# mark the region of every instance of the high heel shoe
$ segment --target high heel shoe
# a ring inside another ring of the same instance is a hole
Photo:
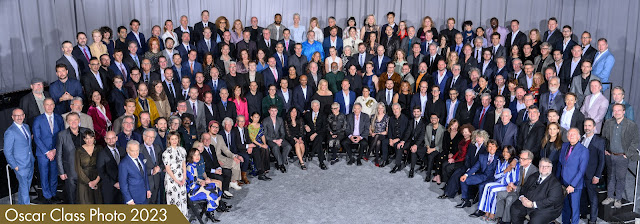
[[[302,170],[306,170],[307,168],[304,162],[302,162],[301,164],[300,162],[300,167]]]

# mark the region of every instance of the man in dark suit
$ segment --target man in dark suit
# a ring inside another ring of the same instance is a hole
[[[208,133],[203,133],[200,139],[204,146],[204,149],[202,153],[202,157],[204,161],[205,165],[205,172],[209,178],[218,180],[222,182],[222,186],[223,191],[228,191],[231,180],[232,170],[226,168],[222,168],[219,162],[213,145],[211,145],[211,135]],[[223,194],[223,197],[226,198],[228,196]]]
[[[437,63],[437,70],[432,73],[433,79],[433,85],[436,85],[440,87],[440,90],[444,90],[446,86],[448,79],[453,76],[450,70],[449,72],[446,66],[446,62],[444,59],[440,59]]]
[[[215,28],[215,24],[214,23],[209,21],[209,11],[204,9],[201,13],[201,21],[196,23],[193,28],[194,34],[194,41],[198,41],[202,39],[203,35],[204,27],[208,27],[213,30]]]
[[[90,60],[92,56],[90,52],[90,50],[87,44],[87,37],[85,33],[83,32],[78,32],[76,36],[77,40],[77,44],[74,48],[73,46],[72,54],[73,56],[77,61],[80,67],[78,67],[78,72],[81,74],[87,72],[89,69],[89,60]]]
[[[112,57],[107,54],[102,54],[104,55],[99,56],[100,65],[99,70],[100,73],[104,74],[108,82],[108,85],[109,89],[113,89],[113,79],[115,76],[115,72],[111,67],[111,58]]]
[[[96,165],[101,181],[100,180],[101,191],[103,199],[103,203],[108,204],[123,204],[122,195],[119,189],[118,166],[121,160],[126,153],[122,147],[117,147],[115,144],[117,140],[116,132],[110,131],[105,134],[105,140],[107,147],[100,151],[97,157]]]
[[[165,93],[169,102],[170,107],[172,112],[176,111],[176,108],[177,102],[181,95],[180,88],[180,84],[174,77],[174,72],[172,68],[165,68],[165,79],[162,83],[163,87],[163,90]]]
[[[512,224],[523,224],[525,220],[525,216],[529,215],[530,223],[549,223],[556,219],[560,214],[562,210],[562,200],[564,200],[563,188],[559,181],[551,174],[553,166],[553,164],[547,157],[540,160],[539,169],[539,173],[530,176],[526,180],[519,193],[519,198],[512,205],[510,210],[511,220]]]
[[[454,64],[451,71],[452,76],[447,81],[445,86],[444,93],[448,93],[452,89],[456,89],[457,93],[464,93],[464,92],[468,87],[467,79],[461,76],[461,66],[458,64]],[[460,100],[463,97],[459,97]]]
[[[549,92],[541,94],[538,104],[539,104],[541,112],[541,116],[546,119],[548,110],[553,109],[557,111],[561,111],[564,107],[564,94],[559,90],[560,84],[560,77],[554,76],[548,81],[549,87]]]
[[[304,111],[308,111],[312,108],[310,108],[311,97],[315,92],[316,91],[310,87],[312,86],[307,85],[308,79],[306,75],[301,75],[299,78],[300,85],[296,86],[293,90],[292,97],[293,106],[297,109],[302,112]]]
[[[197,51],[194,49],[189,51],[188,55],[188,59],[183,62],[182,66],[187,72],[185,75],[184,73],[181,75],[189,77],[191,81],[191,84],[195,84],[195,74],[200,72],[201,73],[203,72],[203,68],[201,63],[197,62]]]
[[[558,166],[556,174],[562,185],[566,187],[567,196],[564,200],[564,205],[562,211],[562,217],[563,223],[578,223],[580,219],[580,200],[584,183],[584,177],[589,161],[589,151],[585,146],[580,143],[580,132],[577,128],[573,128],[568,131],[567,136],[569,142],[564,143],[560,152]]]
[[[560,71],[558,71],[558,76],[561,79],[560,84],[561,84],[560,89],[564,94],[569,91],[569,86],[572,82],[572,78],[575,76],[581,75],[581,67],[583,60],[584,62],[584,57],[582,57],[582,49],[580,45],[574,45],[571,49],[571,55],[573,56],[566,60],[563,61]]]
[[[62,44],[62,49],[63,55],[56,61],[56,65],[61,64],[65,64],[68,69],[72,69],[72,78],[77,80],[81,80],[81,74],[84,73],[86,65],[82,64],[84,62],[80,58],[76,58],[74,52],[75,49],[70,41],[64,41]]]
[[[414,43],[411,47],[411,52],[407,57],[407,62],[410,66],[411,70],[411,74],[416,78],[419,70],[419,64],[425,60],[426,56],[420,53],[420,44],[418,43]]]
[[[86,95],[85,99],[90,99],[94,91],[98,91],[104,98],[109,92],[109,83],[106,78],[104,74],[99,71],[100,65],[98,58],[92,57],[89,63],[90,70],[82,76],[82,82]]]
[[[362,107],[359,103],[355,103],[353,107],[353,113],[347,114],[347,129],[345,133],[347,137],[342,140],[341,144],[343,149],[347,151],[347,156],[349,159],[346,165],[352,165],[355,161],[359,167],[362,165],[361,159],[363,158],[364,151],[368,150],[368,144],[366,139],[368,138],[369,134],[370,119],[368,115],[361,112]],[[357,160],[353,158],[352,153],[353,145],[358,145],[358,155]]]
[[[45,98],[43,102],[44,113],[35,117],[32,127],[33,138],[35,143],[35,154],[38,165],[40,185],[42,189],[42,196],[44,197],[45,203],[50,204],[57,192],[57,182],[58,178],[56,164],[56,149],[55,145],[59,132],[64,129],[64,123],[62,117],[54,112],[55,102],[50,98]]]
[[[455,119],[459,121],[462,124],[472,123],[475,116],[475,112],[477,107],[474,103],[475,96],[475,92],[471,89],[468,89],[464,91],[465,97],[465,102],[461,102],[457,109]]]
[[[460,208],[471,207],[471,198],[475,198],[477,196],[470,195],[468,191],[469,186],[473,186],[478,185],[480,189],[484,189],[484,183],[490,182],[494,180],[494,175],[495,171],[499,158],[495,154],[498,147],[496,140],[489,140],[487,143],[487,154],[480,154],[477,161],[464,175],[460,177],[461,187],[461,195],[463,202],[455,207]]]
[[[569,91],[565,96],[564,100],[566,105],[563,110],[560,121],[560,125],[567,130],[571,128],[577,128],[583,132],[582,127],[583,129],[585,117],[576,106],[576,102],[577,98],[575,94]]]
[[[573,46],[578,45],[575,41],[571,39],[573,35],[572,31],[572,27],[568,25],[564,25],[562,29],[562,41],[558,41],[554,47],[554,49],[556,49],[560,50],[563,56],[563,60],[567,60],[572,56],[571,54],[571,50]]]
[[[506,48],[500,44],[501,35],[497,32],[494,32],[491,36],[491,40],[490,40],[492,45],[488,48],[491,51],[492,57],[494,59],[494,63],[496,58],[502,56],[502,57],[506,57],[507,55]],[[484,52],[483,55],[484,57]]]
[[[273,57],[269,57],[268,62],[268,68],[264,69],[262,72],[262,74],[264,78],[264,85],[267,86],[274,84],[274,85],[279,86],[279,82],[283,77],[284,74],[282,70],[278,70],[276,66],[276,59]]]
[[[140,71],[141,75],[141,76],[140,80],[148,85],[150,85],[152,81],[161,80],[161,77],[159,73],[151,70],[151,65],[152,67],[151,60],[146,58],[142,60],[142,64],[141,65],[142,67]]]
[[[280,83],[280,87],[277,89],[276,96],[281,99],[280,100],[282,103],[282,109],[287,112],[294,106],[293,101],[293,94],[291,90],[290,88],[289,90],[289,79],[282,79]]]
[[[518,128],[515,124],[510,121],[512,116],[511,114],[511,110],[507,108],[504,108],[501,114],[501,121],[494,125],[494,133],[493,137],[497,142],[499,147],[502,148],[509,145],[515,147],[516,145],[518,133]]]
[[[78,114],[73,111],[66,116],[66,121],[69,125],[68,129],[63,130],[58,133],[58,137],[56,145],[56,155],[58,174],[61,180],[65,181],[64,191],[66,196],[65,202],[69,204],[76,204],[77,174],[75,168],[75,153],[77,148],[81,147],[84,143],[82,139],[82,134],[89,130],[79,126],[80,118]]]
[[[482,62],[478,63],[479,75],[487,78],[487,80],[490,84],[493,79],[493,75],[496,73],[497,69],[496,62],[492,59],[491,50],[488,48],[483,50],[483,58]],[[471,73],[472,69],[468,72]]]
[[[138,49],[135,53],[140,56],[141,56],[146,52],[148,47],[146,41],[146,39],[143,33],[139,32],[140,24],[139,20],[133,18],[130,22],[130,27],[131,31],[127,34],[126,40],[129,41],[134,41],[137,45]],[[130,52],[133,53],[135,52]]]
[[[589,159],[584,178],[585,180],[585,188],[586,194],[583,195],[581,199],[581,214],[585,215],[590,214],[589,222],[594,223],[597,221],[599,203],[597,186],[601,178],[605,163],[605,150],[606,140],[594,134],[595,128],[595,124],[594,120],[589,118],[584,123],[584,129],[585,133],[582,137],[581,143],[589,150]],[[586,209],[590,206],[590,212]]]
[[[324,114],[320,112],[320,103],[317,99],[313,101],[311,101],[310,106],[311,110],[304,114],[305,127],[306,133],[306,142],[310,143],[311,152],[308,153],[308,157],[312,158],[314,153],[317,153],[319,161],[319,165],[322,170],[328,169],[324,163],[325,159],[326,161],[324,153],[322,149],[322,139],[324,139],[326,134],[326,118]]]
[[[190,37],[189,33],[184,33],[183,32],[182,37],[183,42],[182,42],[177,46],[176,46],[174,50],[177,50],[181,57],[183,62],[185,62],[189,59],[189,55],[190,51],[194,50],[196,53],[196,57],[197,55],[197,50],[196,46],[190,43]]]
[[[127,45],[128,53],[124,56],[123,57],[123,62],[128,68],[127,72],[129,73],[135,68],[141,68],[141,64],[142,60],[141,55],[140,57],[134,52],[138,50],[137,42],[135,41],[129,41]],[[130,74],[128,75],[131,76]]]
[[[292,148],[289,142],[285,138],[285,130],[283,118],[277,117],[278,109],[276,105],[272,105],[268,110],[269,116],[264,119],[262,123],[265,130],[265,137],[269,146],[277,160],[276,167],[279,168],[282,173],[286,173],[285,163],[288,164],[288,155]]]
[[[182,43],[182,38],[183,33],[189,33],[191,37],[191,43],[194,44],[196,40],[200,40],[203,38],[197,38],[203,35],[202,34],[203,30],[202,29],[198,30],[202,33],[197,33],[195,32],[193,27],[189,26],[188,25],[189,21],[188,20],[188,16],[184,15],[180,17],[180,26],[177,27],[173,30],[176,34],[179,39],[180,40],[173,40],[176,42]],[[200,23],[196,23],[196,27],[198,24],[202,24],[202,22],[198,22]]]
[[[14,170],[15,176],[19,183],[18,189],[17,200],[18,204],[30,205],[30,200],[29,191],[30,191],[34,170],[34,163],[35,159],[32,152],[32,134],[30,133],[28,124],[23,123],[24,121],[25,115],[21,109],[17,108],[12,111],[11,117],[13,121],[12,123],[3,134],[3,150],[6,161],[10,168]]]
[[[329,57],[330,55],[329,48],[334,47],[338,56],[342,56],[343,44],[343,39],[337,36],[338,34],[338,27],[331,27],[330,30],[330,35],[324,38],[324,40],[322,44],[325,56]]]
[[[244,160],[241,164],[241,175],[243,184],[249,184],[250,182],[247,177],[247,172],[249,168],[250,163],[250,154],[253,155],[253,152],[259,153],[256,148],[256,145],[252,143],[249,137],[249,133],[246,124],[246,119],[243,115],[239,115],[236,119],[237,126],[232,128],[232,140],[235,144],[235,153],[233,150],[232,152],[238,155],[243,157]],[[227,126],[225,123],[224,127],[226,132]]]
[[[282,43],[278,42],[276,45],[274,54],[272,55],[276,60],[276,68],[281,70],[283,71],[288,70],[289,65],[288,64],[288,58],[289,56],[284,51],[284,47]]]
[[[122,49],[115,49],[115,51],[113,54],[113,58],[114,58],[113,62],[111,62],[109,67],[113,72],[114,76],[115,76],[119,75],[123,77],[123,82],[127,82],[129,78],[129,73],[131,68],[124,62],[124,53]]]
[[[512,46],[518,46],[520,50],[520,52],[522,52],[522,48],[524,44],[528,42],[526,34],[520,31],[519,28],[519,21],[515,19],[511,21],[511,33],[507,34],[505,42],[505,47],[506,49],[510,54]]]
[[[256,44],[258,49],[262,49],[264,51],[265,55],[272,55],[275,53],[275,49],[277,42],[276,40],[270,38],[270,31],[267,29],[263,29],[262,32],[262,38],[256,41]]]
[[[407,151],[407,153],[411,158],[411,164],[408,178],[413,178],[414,174],[414,168],[417,161],[418,151],[423,157],[426,153],[426,147],[424,143],[425,140],[424,133],[426,129],[426,125],[424,119],[422,119],[420,107],[414,107],[412,110],[413,119],[410,120],[408,130],[406,130],[402,141],[398,144],[398,148],[396,151],[395,167],[389,173],[395,173],[398,171],[402,170],[402,156],[404,151]]]
[[[360,43],[357,47],[357,52],[354,56],[356,60],[352,62],[356,64],[358,70],[364,73],[365,72],[365,65],[375,57],[366,51],[366,46],[364,43]],[[350,63],[353,61],[351,60],[348,62]]]
[[[319,65],[315,62],[310,62],[308,65],[309,69],[309,73],[307,74],[309,86],[310,86],[315,90],[319,89],[318,88],[319,81],[324,78],[324,74],[319,73],[319,67],[317,67],[322,65]],[[264,69],[263,72],[264,74]]]
[[[557,29],[558,25],[558,21],[555,17],[551,17],[548,21],[548,30],[544,32],[544,34],[542,38],[542,42],[547,42],[553,46],[554,46],[563,39],[560,30]]]
[[[206,27],[203,32],[204,36],[204,38],[200,40],[196,43],[198,55],[198,60],[199,62],[203,62],[205,54],[209,53],[209,54],[213,55],[213,58],[217,58],[215,54],[217,48],[217,44],[215,39],[212,38],[212,32],[210,28]]]
[[[149,188],[151,192],[151,196],[149,199],[149,203],[152,204],[161,203],[164,195],[159,194],[162,192],[163,184],[163,170],[164,164],[162,161],[163,146],[153,143],[156,138],[156,131],[150,128],[143,131],[143,144],[140,145],[140,152],[144,157],[143,162],[147,171],[146,176],[148,179],[149,184]]]
[[[283,39],[277,42],[282,44],[284,49],[284,53],[288,56],[295,54],[295,50],[296,42],[290,38],[291,35],[290,30],[285,28],[283,31]]]
[[[529,110],[531,106],[534,106],[534,99],[533,95],[529,94],[525,94],[523,98],[524,98],[524,106],[525,108],[518,111],[515,119],[511,118],[517,126],[520,127],[525,123],[529,122],[529,115],[530,111]]]
[[[535,106],[530,106],[528,112],[529,122],[523,122],[519,128],[517,140],[517,144],[516,148],[520,151],[524,150],[528,150],[534,153],[535,158],[540,158],[541,142],[546,128],[544,124],[539,120],[540,114],[539,109]]]
[[[341,38],[343,37],[343,29],[336,25],[336,21],[335,17],[331,16],[328,19],[328,26],[323,29],[324,38],[329,37],[332,28],[337,30],[337,36]]]
[[[488,132],[490,136],[493,136],[493,126],[495,123],[495,108],[491,104],[491,96],[487,93],[485,93],[480,96],[481,98],[481,105],[476,110],[474,115],[474,119],[472,124],[475,128],[480,130],[484,130]]]
[[[135,125],[133,116],[127,116],[123,118],[122,123],[122,130],[121,132],[117,134],[118,139],[116,143],[117,146],[121,147],[125,147],[129,141],[134,140],[141,142],[143,141],[142,137],[139,133],[135,132],[134,131],[134,125]]]
[[[51,97],[47,91],[44,91],[44,81],[39,78],[32,78],[30,87],[32,91],[20,99],[19,108],[21,108],[25,114],[25,119],[27,124],[31,126],[33,125],[33,121],[36,117],[45,112],[44,110],[40,111],[37,101],[42,101],[46,99]]]
[[[224,118],[228,117],[234,120],[237,116],[236,106],[234,102],[232,101],[225,100],[221,100],[219,103],[215,104],[215,110],[214,115],[216,120],[221,123],[224,119]],[[219,90],[219,95],[221,99],[228,99],[229,95],[227,88],[223,88]]]
[[[591,41],[592,40],[591,35],[588,31],[584,31],[581,36],[581,40],[582,58],[584,58],[584,60],[588,60],[593,61],[595,57],[595,55],[597,51],[595,48],[590,45]]]
[[[380,45],[379,45],[376,50],[376,54],[371,60],[373,64],[374,67],[373,72],[375,75],[379,76],[386,71],[387,65],[390,61],[391,63],[391,58],[385,55],[385,50],[384,46]]]
[[[251,40],[251,35],[250,31],[244,29],[243,34],[243,39],[236,43],[237,59],[241,58],[240,54],[242,50],[246,50],[250,59],[254,59],[256,58],[257,50],[257,44],[255,41]]]
[[[127,156],[124,156],[118,166],[118,180],[123,197],[123,201],[127,204],[133,205],[136,204],[148,204],[152,194],[149,181],[147,177],[147,172],[150,172],[143,165],[144,156],[140,154],[140,143],[135,140],[127,142],[126,147]]]

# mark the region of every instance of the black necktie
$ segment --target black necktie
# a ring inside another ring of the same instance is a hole
[[[140,162],[138,158],[136,158],[136,162],[139,169],[141,175],[144,176],[145,176],[144,170],[143,167],[142,167]]]

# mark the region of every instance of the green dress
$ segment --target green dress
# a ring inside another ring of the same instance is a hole
[[[283,104],[282,99],[276,96],[277,97],[272,98],[268,95],[264,97],[262,101],[262,116],[260,117],[268,117],[269,115],[268,111],[271,106],[272,105],[276,105],[278,109],[278,115],[276,116],[280,117],[282,116]]]

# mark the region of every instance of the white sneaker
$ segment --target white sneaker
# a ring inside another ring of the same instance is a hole
[[[607,205],[615,201],[613,198],[608,197],[607,199],[606,197],[606,199],[602,201],[602,205]]]
[[[223,193],[227,196],[229,197],[233,197],[233,194],[228,191],[224,191]]]
[[[238,182],[231,182],[229,186],[234,189],[236,190],[240,190],[243,188],[236,183]]]

